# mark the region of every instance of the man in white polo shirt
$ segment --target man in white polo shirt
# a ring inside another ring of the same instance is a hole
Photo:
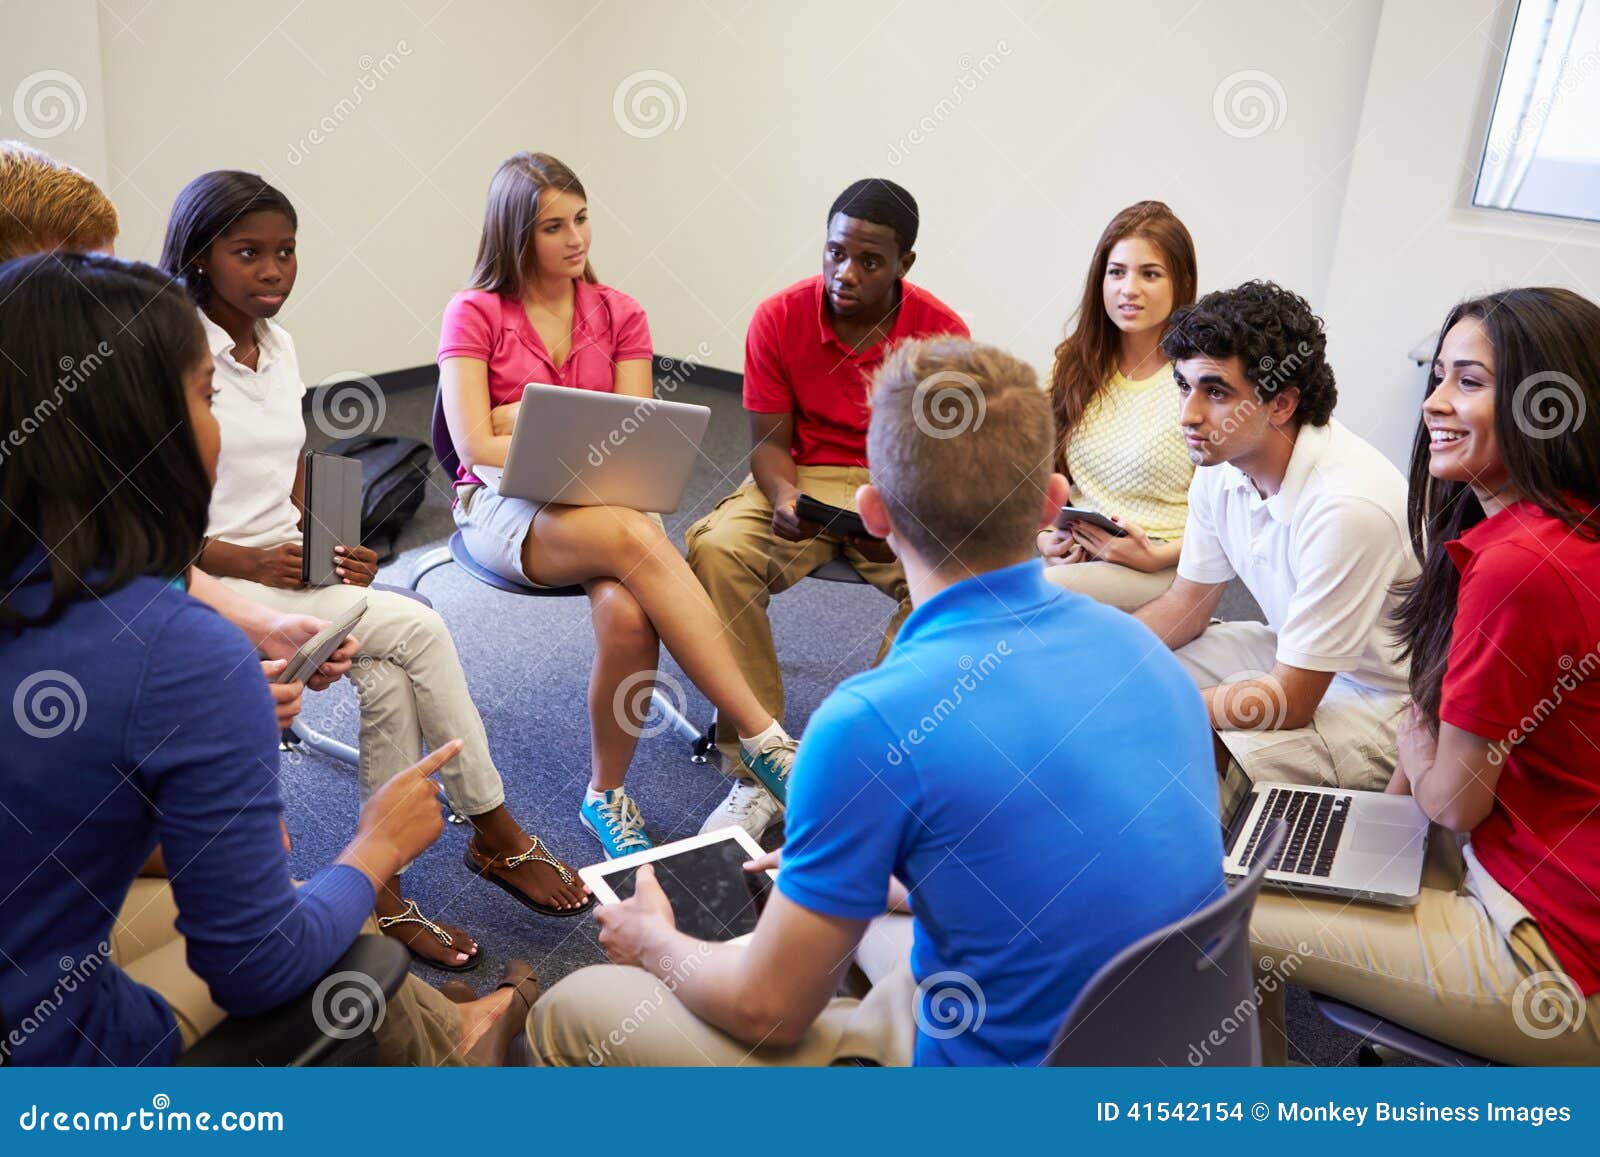
[[[1331,419],[1337,395],[1321,322],[1304,299],[1272,283],[1251,282],[1207,296],[1175,313],[1162,348],[1172,360],[1182,401],[1180,417],[1195,471],[1177,578],[1170,591],[1140,609],[1137,615],[1171,647],[1202,689],[1215,733],[1226,808],[1246,785],[1230,764],[1251,780],[1284,781],[1356,788],[1383,788],[1396,765],[1396,725],[1407,694],[1407,671],[1391,630],[1392,614],[1417,567],[1406,533],[1406,482],[1397,469],[1373,447]],[[1210,621],[1227,582],[1240,578],[1266,615],[1267,623]]]

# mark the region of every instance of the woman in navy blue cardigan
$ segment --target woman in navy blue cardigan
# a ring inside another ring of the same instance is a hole
[[[8,1064],[168,1064],[223,1016],[265,1012],[312,987],[349,946],[371,913],[375,886],[425,849],[442,830],[431,773],[456,753],[452,742],[392,781],[363,809],[356,836],[335,863],[294,887],[282,838],[275,711],[258,658],[241,632],[185,592],[183,580],[200,549],[220,439],[210,411],[212,363],[193,304],[157,270],[109,258],[53,253],[0,266],[0,349],[5,361],[0,420],[0,695],[11,711],[0,710],[0,1005],[8,1029],[0,1043]],[[520,1017],[512,990],[460,1005],[409,977],[380,1030],[380,1060],[395,1063],[498,1063]],[[177,921],[162,968],[127,971],[117,961],[155,945],[127,945],[131,931],[149,929],[149,913],[119,912],[146,861],[164,864]]]

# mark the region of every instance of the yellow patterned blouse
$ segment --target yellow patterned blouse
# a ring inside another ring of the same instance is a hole
[[[1070,438],[1067,457],[1076,503],[1136,523],[1152,537],[1169,540],[1182,538],[1187,516],[1187,492],[1194,471],[1179,424],[1179,396],[1170,363],[1152,377],[1132,382],[1117,371]]]

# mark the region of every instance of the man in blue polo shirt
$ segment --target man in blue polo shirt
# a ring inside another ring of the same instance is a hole
[[[1203,906],[1222,892],[1220,832],[1209,726],[1195,685],[1157,638],[1131,617],[1049,584],[1032,549],[1033,535],[1067,497],[1067,481],[1051,472],[1053,420],[1031,368],[996,349],[949,337],[903,344],[876,375],[868,440],[875,480],[858,491],[859,510],[870,531],[886,536],[904,565],[914,607],[884,663],[843,683],[810,720],[790,778],[787,841],[775,890],[752,937],[742,946],[701,943],[676,930],[671,906],[648,867],[639,870],[634,897],[598,911],[602,943],[614,965],[581,970],[556,985],[529,1015],[529,1042],[538,1061],[555,1064],[825,1064],[848,1057],[916,1064],[1039,1064],[1074,996],[1105,961],[1138,938]],[[857,1001],[833,996],[872,921],[910,902],[910,959]]]

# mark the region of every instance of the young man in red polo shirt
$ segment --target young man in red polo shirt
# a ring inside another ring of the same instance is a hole
[[[889,349],[903,340],[942,334],[970,336],[961,318],[937,298],[904,280],[915,259],[918,211],[912,194],[893,182],[877,178],[855,181],[835,200],[828,213],[822,273],[798,282],[760,303],[751,321],[746,340],[744,395],[752,435],[751,477],[687,533],[688,561],[726,622],[743,675],[762,704],[781,722],[785,697],[767,611],[770,597],[841,555],[863,579],[898,602],[878,652],[881,659],[910,608],[903,570],[882,541],[835,536],[795,513],[800,494],[854,511],[856,489],[869,481],[866,441],[869,384]],[[740,759],[724,758],[741,776],[701,830],[738,824],[758,836],[782,813],[786,784],[758,784],[744,775]],[[726,755],[737,748],[737,738],[719,722],[716,739]]]

